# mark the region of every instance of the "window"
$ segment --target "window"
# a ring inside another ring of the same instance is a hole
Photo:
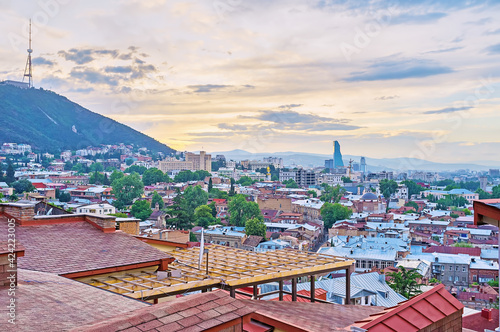
[[[466,277],[464,277],[466,276],[462,277],[462,281],[465,282],[466,282]]]
[[[463,265],[462,272],[466,272],[466,267],[464,266]]]
[[[445,266],[443,264],[442,269],[442,271],[445,271]]]
[[[453,266],[450,265],[449,267],[449,271],[453,271]]]
[[[363,269],[366,268],[366,261],[363,260],[361,263],[361,266]]]
[[[473,282],[477,282],[477,275],[473,275]]]
[[[457,282],[459,281],[459,277],[457,275],[455,278],[456,283]]]
[[[449,281],[451,282],[453,280],[451,275],[450,277],[449,275]]]
[[[455,271],[459,271],[459,266],[455,266]]]

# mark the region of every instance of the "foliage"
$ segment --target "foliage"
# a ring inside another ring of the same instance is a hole
[[[481,189],[478,189],[474,192],[478,194],[479,194],[479,199],[489,199],[491,198],[491,194]]]
[[[124,172],[129,174],[134,172],[140,174],[140,175],[144,174],[144,172],[148,169],[145,166],[133,165],[127,168],[126,168]]]
[[[459,217],[459,215],[455,213],[451,212],[453,213],[450,213],[450,217],[455,218],[455,219]]]
[[[130,158],[127,158],[125,161],[125,162],[127,166],[131,166],[133,164],[134,160]]]
[[[104,170],[104,168],[102,164],[100,163],[94,163],[89,167],[89,171],[92,172],[103,172]]]
[[[408,194],[410,198],[413,195],[418,195],[422,191],[422,187],[415,182],[411,180],[406,180],[401,182],[401,184],[405,185],[408,189]]]
[[[492,287],[499,287],[499,281],[497,280],[491,280],[487,282],[489,286],[490,285]]]
[[[442,282],[440,281],[439,280],[435,278],[431,278],[429,281],[429,283],[433,284],[437,284]]]
[[[195,224],[202,227],[206,228],[207,226],[212,225],[214,224],[216,220],[214,216],[212,214],[212,209],[207,205],[201,205],[196,208],[194,212],[194,216]]]
[[[247,201],[244,195],[238,194],[231,199],[228,204],[228,213],[230,214],[229,223],[232,225],[243,227],[248,219],[257,218],[263,218],[261,212],[257,203]]]
[[[341,185],[331,186],[325,183],[324,182],[321,186],[324,188],[323,192],[320,198],[320,200],[325,202],[332,203],[338,203],[346,191],[344,187],[339,186]]]
[[[398,272],[387,273],[388,276],[392,277],[388,284],[393,290],[407,298],[414,296],[422,292],[420,289],[421,285],[417,281],[420,277],[417,271],[413,270],[408,270],[403,267],[400,267]]]
[[[67,202],[71,201],[71,196],[70,194],[66,192],[62,192],[61,194],[60,192],[59,201],[62,202]]]
[[[118,202],[118,206],[124,206],[132,204],[133,200],[140,197],[143,194],[144,186],[139,176],[136,172],[131,174],[123,177],[113,181],[112,186],[114,195]]]
[[[6,172],[5,178],[5,182],[10,185],[14,182],[15,182],[15,171],[12,162],[9,160]]]
[[[158,204],[160,210],[164,208],[164,202],[162,198],[158,193],[159,192],[155,191],[154,192],[152,196],[151,204],[151,208],[154,209],[156,208],[156,204]]]
[[[498,185],[492,188],[492,193],[491,197],[494,198],[500,198],[500,185]]]
[[[345,219],[349,218],[352,214],[352,212],[349,208],[342,205],[338,203],[333,203],[325,202],[322,207],[320,211],[324,224],[326,229],[330,229],[336,221]]]
[[[130,211],[133,216],[140,219],[144,221],[145,220],[149,218],[149,217],[152,213],[153,212],[149,203],[147,200],[138,200],[133,203],[133,204]]]
[[[243,176],[236,182],[239,184],[243,186],[249,186],[255,183],[251,178],[247,176]]]
[[[472,244],[463,242],[457,242],[452,245],[455,247],[460,247],[473,248],[474,246]]]
[[[128,215],[125,213],[117,212],[119,213],[108,214],[108,215],[117,217],[118,218],[128,218]]]
[[[299,188],[298,184],[292,179],[288,179],[290,180],[286,180],[281,183],[286,185],[286,188],[290,188],[294,189]]]
[[[314,199],[315,198],[317,197],[317,192],[314,190],[311,190],[307,191],[308,196],[309,195],[312,195]]]
[[[193,232],[190,232],[189,235],[190,236],[189,239],[190,242],[198,242],[198,240],[196,236]]]
[[[235,185],[235,181],[232,177],[230,180],[230,189],[228,193],[228,196],[232,197],[235,196],[236,192],[235,193],[234,183]]]
[[[110,182],[106,175],[97,171],[96,171],[94,172],[93,172],[89,179],[89,183],[92,184],[105,185],[109,185],[110,183]]]
[[[82,164],[81,163],[77,163],[72,166],[71,170],[76,172],[77,173],[83,173],[87,171],[86,167]]]
[[[209,196],[210,198],[223,199],[229,199],[229,197],[228,193],[220,190],[216,188],[212,188],[209,192]]]
[[[19,194],[26,192],[32,192],[36,190],[36,189],[32,183],[28,180],[24,179],[23,180],[19,180],[12,183],[11,182],[11,187],[13,187],[16,193]]]
[[[203,181],[206,177],[210,177],[211,175],[210,173],[204,170],[198,170],[194,172],[193,172],[189,170],[186,170],[179,172],[175,177],[173,181],[177,183],[193,181]]]
[[[386,199],[389,199],[391,195],[395,193],[397,190],[398,186],[397,182],[393,180],[384,179],[379,182],[380,189],[380,193],[381,191],[383,195]]]
[[[436,201],[438,210],[447,210],[448,207],[453,206],[464,206],[469,203],[468,202],[464,197],[455,195],[446,195],[446,196]]]
[[[120,172],[121,171],[114,170],[110,176],[109,180],[111,184],[112,183],[116,180],[121,178],[125,176],[124,173]]]
[[[197,186],[193,186],[186,188],[183,194],[182,206],[191,217],[194,213],[196,208],[202,205],[206,205],[208,200],[208,193],[203,190],[198,184]]]
[[[265,240],[266,234],[266,230],[267,230],[266,226],[262,217],[258,217],[256,218],[252,218],[247,220],[245,224],[245,231],[247,236],[254,235],[263,237]]]
[[[212,177],[209,178],[208,187],[208,191],[210,194],[210,192],[213,188],[213,184]]]
[[[142,180],[145,186],[149,186],[156,183],[163,182],[170,182],[170,178],[160,170],[156,168],[152,168],[148,169],[143,173]]]
[[[192,216],[183,208],[185,199],[182,194],[179,188],[176,188],[176,195],[173,200],[173,204],[168,207],[168,213],[170,217],[166,220],[167,224],[171,225],[178,229],[190,229],[192,226]]]
[[[210,207],[212,216],[215,218],[217,215],[217,211],[216,206],[214,201],[212,201],[208,206]]]
[[[349,178],[351,177],[342,176],[341,179],[343,183],[350,183],[354,182]]]
[[[416,211],[414,212],[418,212],[419,208],[418,204],[417,203],[413,201],[410,201],[406,203],[405,206],[410,207],[411,207]]]

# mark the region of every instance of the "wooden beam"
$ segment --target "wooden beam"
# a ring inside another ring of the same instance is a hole
[[[110,276],[110,278],[122,281],[123,282],[127,283],[140,287],[152,290],[154,288],[150,286],[146,286],[142,284],[132,281],[130,281],[120,277]]]
[[[283,280],[280,280],[279,283],[279,301],[283,301]]]
[[[297,300],[297,278],[293,277],[295,278],[292,278],[292,302],[296,302]]]
[[[235,298],[235,289],[236,288],[232,287],[230,289],[230,296],[233,298]]]
[[[350,288],[351,282],[351,268],[347,268],[346,271],[346,303],[344,304],[348,305],[352,303],[350,303],[351,297],[351,286]]]
[[[310,285],[310,300],[311,302],[315,302],[315,277],[316,276],[312,275],[309,277],[311,278]]]
[[[105,281],[101,281],[97,279],[92,279],[92,281],[100,283],[109,287],[113,287],[127,292],[128,293],[132,293],[135,291],[133,290],[127,289],[127,288],[115,285],[111,283],[109,283]]]
[[[253,299],[257,299],[258,293],[258,285],[256,284],[254,285],[253,286]]]

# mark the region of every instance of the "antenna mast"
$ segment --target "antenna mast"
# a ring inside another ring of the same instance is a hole
[[[31,54],[33,51],[31,41],[32,43],[31,34],[31,20],[30,18],[29,29],[29,48],[27,49],[28,55],[25,70],[23,77],[23,83],[25,77],[28,77],[28,84],[30,88],[33,86],[32,69],[32,61]]]

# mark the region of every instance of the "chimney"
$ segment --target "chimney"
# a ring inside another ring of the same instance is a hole
[[[17,271],[17,258],[24,256],[25,248],[18,242],[14,242],[14,248],[13,253],[11,247],[7,241],[0,241],[0,290],[4,287],[12,289],[17,286],[17,273],[14,273],[14,278],[11,278],[12,273],[9,272]],[[14,261],[8,254],[14,253]]]
[[[481,316],[484,318],[488,319],[490,322],[492,319],[492,311],[491,309],[483,308],[481,312]]]
[[[155,205],[154,211],[159,211],[159,204],[158,201]]]

